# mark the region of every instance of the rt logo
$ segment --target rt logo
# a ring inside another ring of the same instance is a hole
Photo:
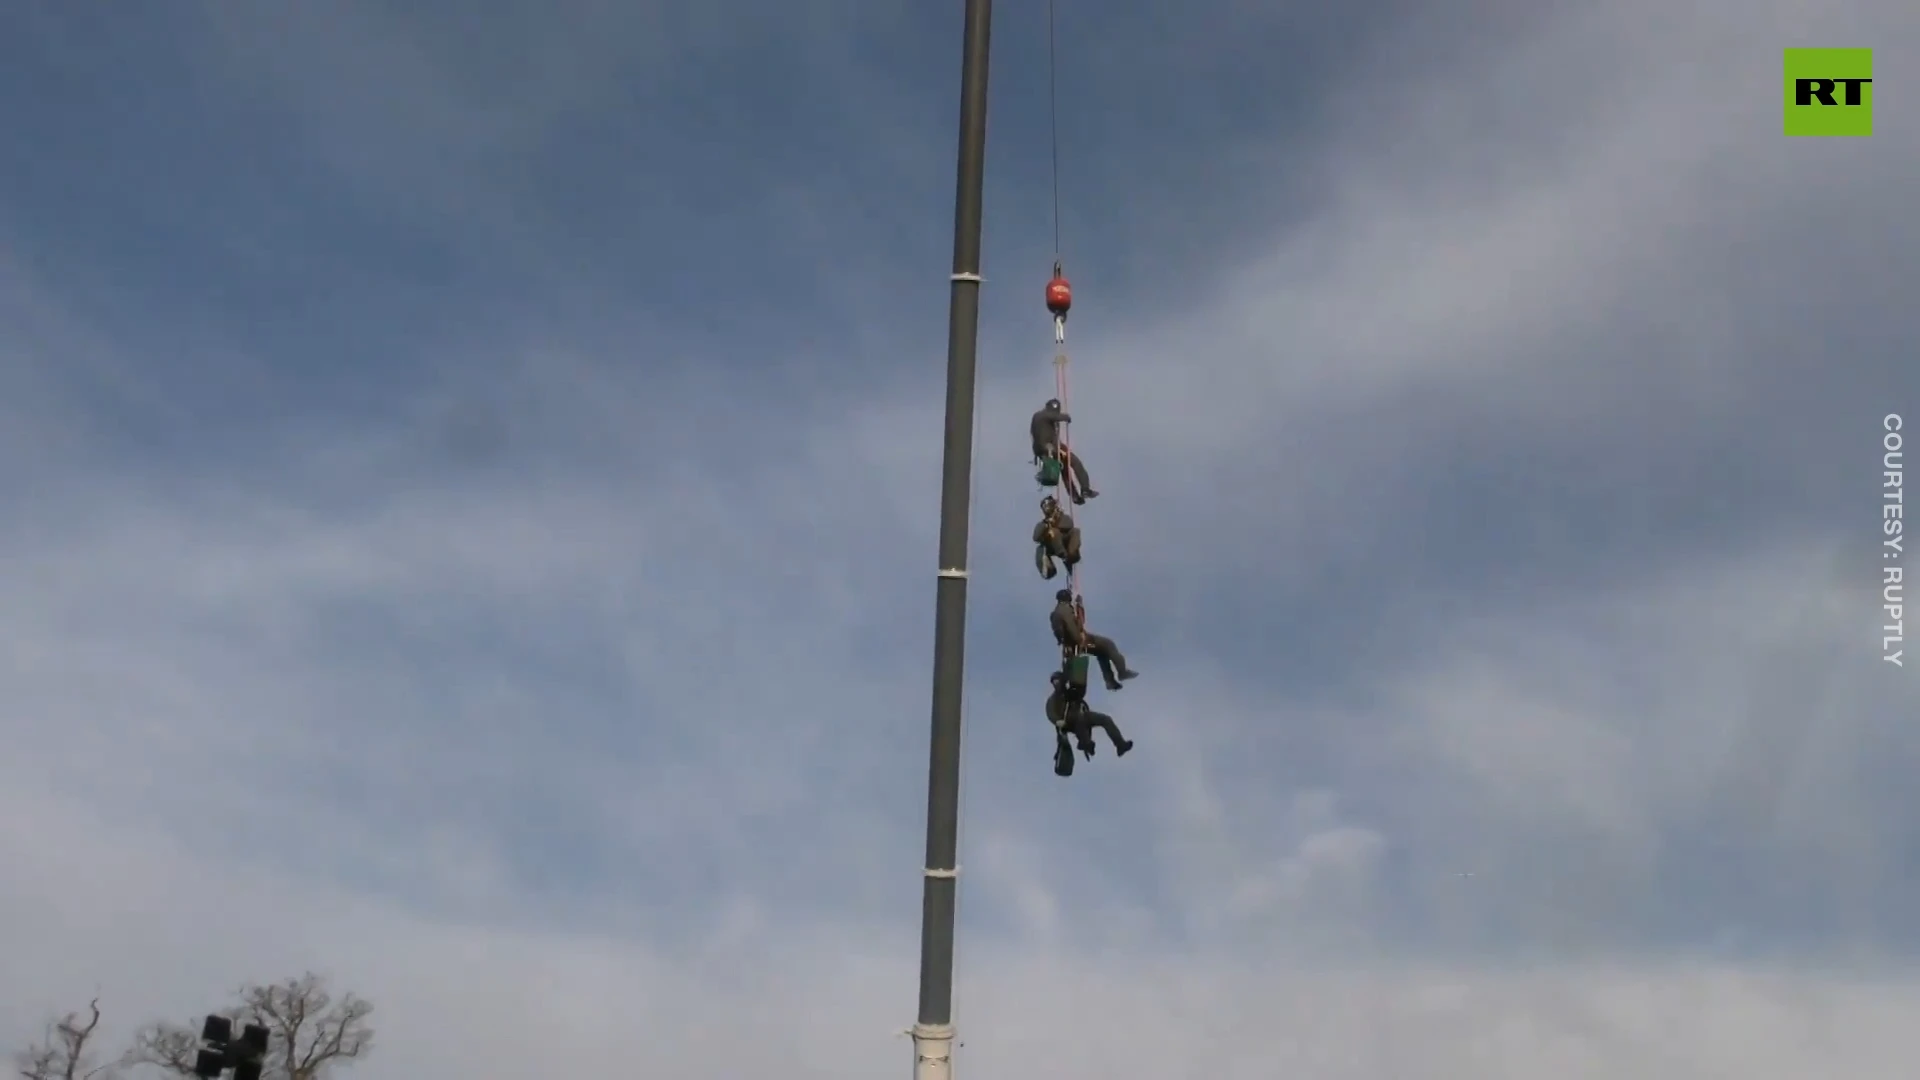
[[[1788,136],[1865,137],[1873,134],[1872,49],[1794,49],[1784,49],[1784,134]]]

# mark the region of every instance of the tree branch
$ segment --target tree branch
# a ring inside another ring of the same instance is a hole
[[[132,1045],[122,1060],[122,1064],[129,1067],[143,1066],[157,1068],[174,1076],[189,1077],[194,1075],[194,1066],[201,1042],[196,1031],[180,1026],[164,1023],[153,1023],[136,1033]]]
[[[271,1034],[268,1076],[273,1080],[319,1080],[338,1066],[358,1059],[369,1053],[374,1032],[366,1022],[374,1009],[370,1003],[349,992],[336,1001],[320,976],[310,972],[272,985],[249,985],[240,991],[242,1009],[252,1022],[266,1026]]]
[[[78,1012],[70,1013],[50,1025],[41,1041],[29,1047],[16,1058],[22,1080],[90,1080],[111,1073],[111,1066],[89,1067],[90,1045],[101,1019],[99,1000],[91,1000],[84,1020]]]

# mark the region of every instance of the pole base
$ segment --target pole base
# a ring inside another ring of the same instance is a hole
[[[915,1080],[952,1080],[951,1054],[955,1031],[951,1025],[934,1025],[916,1024],[909,1032],[914,1041],[916,1057],[914,1075]]]

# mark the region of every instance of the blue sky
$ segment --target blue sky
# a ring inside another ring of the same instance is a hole
[[[0,1033],[17,1042],[97,991],[117,1027],[214,1005],[231,984],[317,967],[377,1002],[382,1043],[364,1078],[550,1070],[634,1068],[686,1077],[898,1075],[913,1014],[960,5],[578,3],[559,5],[404,4],[19,6],[0,19],[0,531],[0,929]],[[1905,204],[1920,145],[1900,87],[1920,29],[1892,0],[1608,6],[1196,4],[1061,3],[1062,231],[1072,279],[1075,434],[1105,495],[1085,515],[1090,614],[1145,674],[1111,703],[1140,750],[1056,781],[1043,719],[1050,595],[1025,550],[1035,502],[1021,424],[1053,386],[1042,287],[1053,259],[1043,6],[1002,4],[994,28],[962,843],[961,1067],[1015,1077],[1255,1075],[1277,1057],[1333,1078],[1899,1075],[1920,947],[1920,693],[1877,645],[1880,418],[1920,412],[1920,320],[1902,290],[1920,269],[1920,231]],[[1884,77],[1873,140],[1783,140],[1775,110],[1780,47],[1871,44]]]

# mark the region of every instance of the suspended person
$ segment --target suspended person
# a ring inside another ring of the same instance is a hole
[[[1055,559],[1062,561],[1070,574],[1081,558],[1081,533],[1079,528],[1065,512],[1055,497],[1050,495],[1043,498],[1040,505],[1041,518],[1033,531],[1036,565],[1043,579],[1052,579],[1058,574]]]
[[[1048,476],[1064,484],[1074,503],[1080,505],[1100,494],[1091,487],[1087,470],[1079,453],[1061,447],[1060,424],[1071,423],[1071,415],[1063,411],[1060,399],[1049,399],[1042,409],[1033,414],[1030,424],[1030,435],[1033,457],[1040,466],[1042,482],[1049,483]]]
[[[1094,729],[1104,731],[1119,756],[1123,756],[1133,748],[1133,742],[1125,738],[1111,717],[1091,709],[1084,696],[1084,688],[1075,689],[1065,674],[1056,671],[1050,677],[1052,690],[1045,704],[1046,715],[1062,741],[1071,736],[1082,754],[1090,759],[1095,752]]]
[[[1067,736],[1075,736],[1072,725],[1068,720],[1068,710],[1075,701],[1087,702],[1087,680],[1083,679],[1076,687],[1063,670],[1048,676],[1055,688],[1046,698],[1046,723],[1054,724],[1054,776],[1071,776],[1073,772],[1073,746]],[[1090,734],[1084,738],[1077,738],[1081,751],[1092,762],[1092,739]]]
[[[1069,719],[1069,709],[1085,705],[1085,659],[1080,657],[1077,683],[1067,673],[1073,670],[1076,661],[1071,659],[1064,664],[1062,671],[1054,673],[1049,677],[1053,688],[1045,704],[1045,714],[1055,730],[1054,772],[1059,777],[1072,777],[1075,768],[1074,753],[1075,748],[1069,737],[1074,737],[1082,753],[1091,758],[1092,741],[1090,732],[1083,734],[1076,733]]]
[[[1056,592],[1056,606],[1050,616],[1050,625],[1057,642],[1066,650],[1080,650],[1091,656],[1099,663],[1107,688],[1116,691],[1122,689],[1122,682],[1137,677],[1138,673],[1128,666],[1125,658],[1111,638],[1088,632],[1085,628],[1085,606],[1068,588]]]

